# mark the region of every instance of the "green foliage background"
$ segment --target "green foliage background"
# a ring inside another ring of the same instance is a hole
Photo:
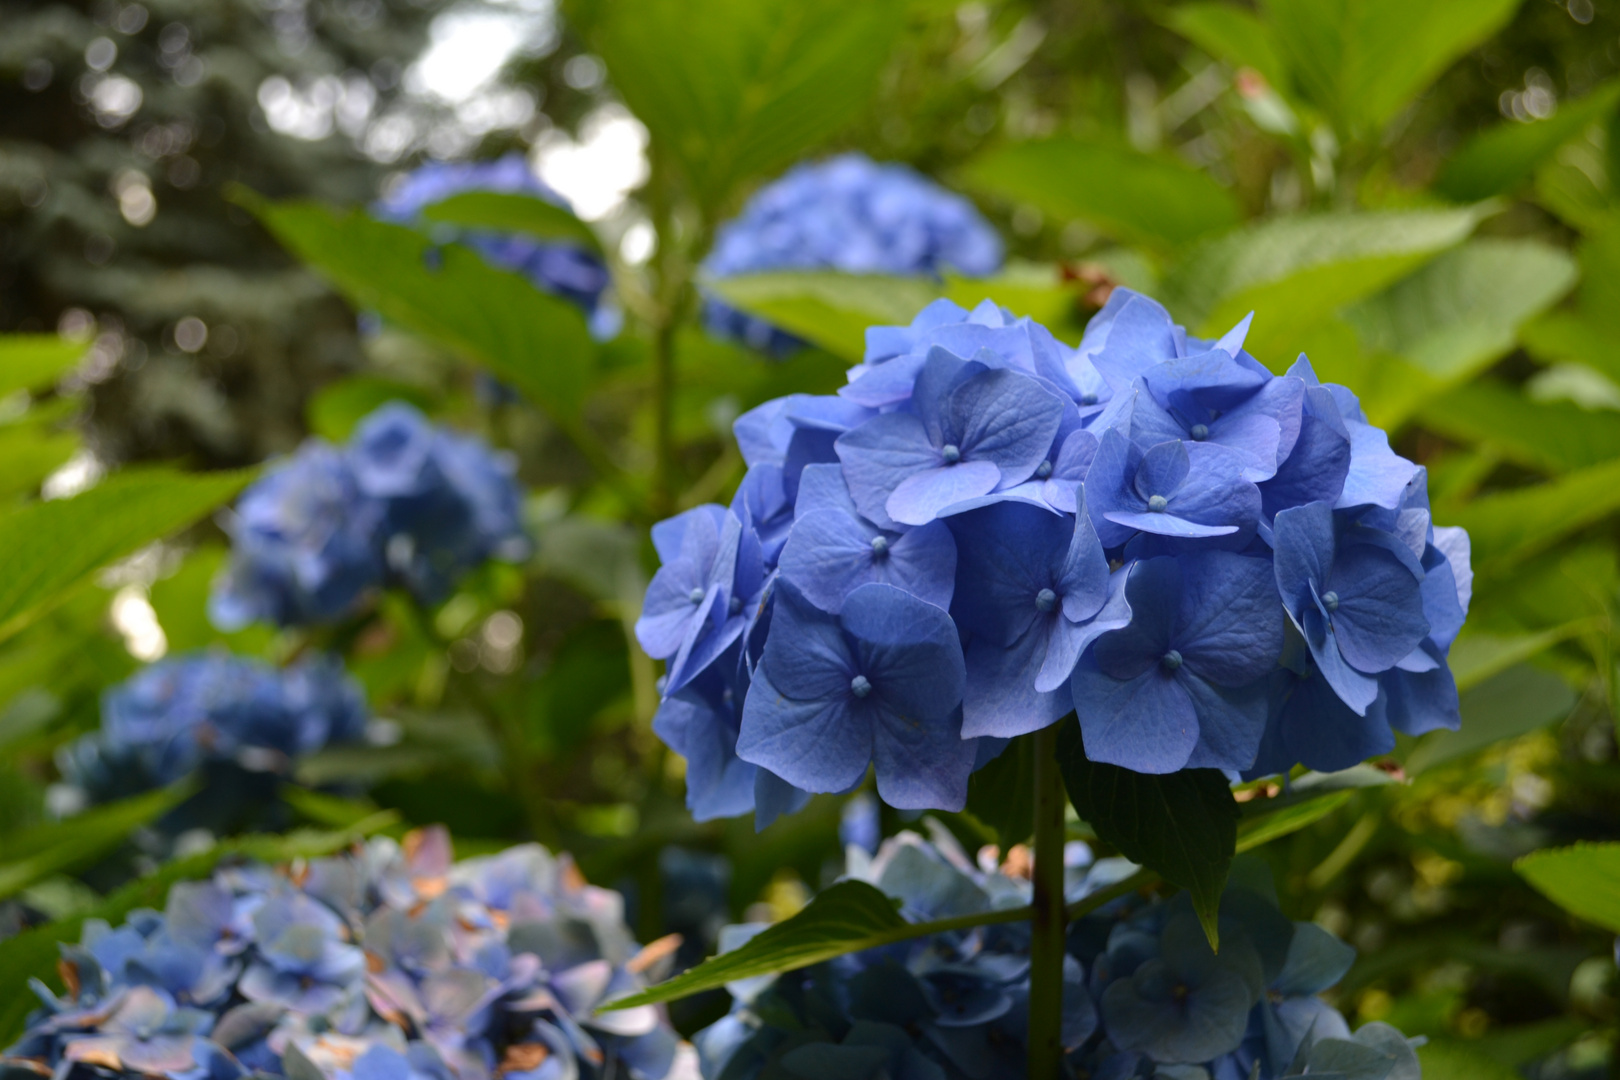
[[[0,362],[0,936],[0,985],[17,986],[84,917],[145,903],[117,887],[145,863],[140,828],[184,792],[166,792],[56,823],[46,809],[56,748],[97,724],[97,694],[137,666],[110,613],[120,598],[149,601],[172,652],[215,645],[281,660],[313,645],[340,649],[400,738],[390,747],[336,749],[306,760],[285,793],[291,823],[323,834],[219,840],[212,852],[316,849],[359,831],[445,821],[468,852],[532,837],[575,850],[588,876],[629,890],[644,938],[666,927],[657,854],[672,845],[730,856],[732,915],[756,903],[790,915],[836,866],[836,801],[822,800],[756,839],[748,820],[695,826],[684,811],[680,765],[650,733],[656,671],[628,636],[652,561],[645,527],[671,510],[727,496],[742,472],[728,422],[769,396],[835,388],[872,322],[900,322],[938,294],[971,304],[988,295],[1072,340],[1113,283],[1153,292],[1196,332],[1220,331],[1254,308],[1250,350],[1279,371],[1304,350],[1323,377],[1350,384],[1402,452],[1427,466],[1437,522],[1467,526],[1474,542],[1474,610],[1452,658],[1464,694],[1462,731],[1403,741],[1392,758],[1296,808],[1247,791],[1236,839],[1272,864],[1288,914],[1322,922],[1361,951],[1336,1003],[1354,1022],[1381,1018],[1422,1036],[1428,1076],[1610,1076],[1619,1032],[1612,935],[1620,926],[1612,841],[1620,840],[1616,605],[1620,596],[1620,226],[1620,5],[1592,0],[1210,0],[1145,5],[1124,0],[569,0],[545,44],[519,53],[501,77],[544,110],[525,122],[474,134],[400,80],[443,7],[403,0],[260,5],[221,0],[78,3],[0,0]],[[538,554],[526,567],[489,567],[424,621],[393,599],[329,634],[216,633],[202,609],[225,543],[210,514],[249,478],[243,471],[312,433],[339,440],[374,405],[400,396],[519,454]],[[976,197],[1015,255],[997,280],[921,282],[789,273],[730,280],[715,290],[815,343],[781,365],[707,338],[695,322],[697,267],[718,223],[791,162],[842,147],[907,162]],[[521,200],[461,198],[435,208],[435,220],[584,238],[608,253],[628,327],[610,343],[593,342],[578,311],[427,232],[375,223],[362,212],[393,170],[434,152],[484,157],[580,128],[614,102],[646,126],[648,177],[617,216],[587,224]],[[294,139],[265,123],[266,79],[310,89],[323,77],[364,81],[375,118],[405,109],[418,135],[388,158],[365,127]],[[994,775],[946,826],[972,845],[1024,839]],[[143,90],[133,116],[96,112],[95,81],[118,74]],[[473,394],[475,369],[497,375],[525,400],[487,408]],[[500,611],[522,619],[521,649],[502,653],[484,630]],[[688,1032],[724,1008],[714,992],[675,1006]],[[657,238],[649,260],[629,261],[620,242],[633,220]],[[185,316],[208,324],[209,345],[186,352],[175,332]],[[46,500],[64,476],[105,474],[82,495]],[[86,66],[96,38],[118,45],[106,76]],[[151,193],[155,216],[126,213],[132,184]],[[355,312],[380,316],[380,332],[357,336]],[[337,779],[363,782],[364,798],[330,792]]]

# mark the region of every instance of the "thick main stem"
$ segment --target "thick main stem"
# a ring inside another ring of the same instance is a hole
[[[1028,1048],[1029,1080],[1056,1080],[1061,1066],[1062,980],[1066,925],[1064,898],[1064,811],[1066,795],[1057,760],[1057,725],[1052,725],[1034,735],[1034,851]]]

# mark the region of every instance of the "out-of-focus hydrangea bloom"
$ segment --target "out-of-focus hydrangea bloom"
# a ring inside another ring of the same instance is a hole
[[[1125,1079],[1158,1076],[1208,1080],[1270,1080],[1325,1071],[1332,1061],[1357,1080],[1417,1079],[1415,1055],[1404,1037],[1385,1025],[1368,1025],[1352,1036],[1343,1017],[1316,994],[1339,982],[1354,958],[1354,950],[1313,924],[1289,922],[1261,880],[1253,888],[1229,887],[1222,901],[1220,952],[1212,952],[1185,893],[1165,903],[1132,894],[1113,901],[1070,925],[1064,962],[1062,1041],[1073,1075]],[[866,1080],[881,1075],[936,1080],[1025,1076],[1030,936],[1028,923],[1008,923],[937,935],[846,956],[793,973],[734,982],[731,1014],[694,1036],[706,1080],[788,1077],[809,1080]],[[1031,883],[997,866],[994,848],[971,860],[945,829],[928,820],[932,841],[906,831],[884,842],[874,857],[852,846],[847,876],[867,881],[895,899],[911,922],[977,914],[1029,904]],[[1084,844],[1070,844],[1065,859],[1065,898],[1072,903],[1123,879],[1136,869],[1119,858],[1094,862]],[[736,948],[762,927],[727,927],[721,947]]]
[[[204,769],[226,773],[192,801],[191,810],[223,813],[256,797],[269,797],[277,779],[288,774],[296,760],[330,745],[361,741],[369,714],[363,692],[335,658],[317,653],[284,668],[214,650],[169,658],[149,666],[103,694],[100,729],[63,749],[60,762],[65,778],[94,803],[163,786]],[[262,791],[254,778],[269,778],[269,787]]]
[[[869,328],[867,354],[835,396],[790,395],[750,410],[733,428],[749,470],[730,507],[699,506],[652,529],[663,565],[651,583],[636,633],[647,653],[668,663],[655,730],[688,759],[688,802],[700,819],[754,810],[761,827],[814,792],[848,792],[875,766],[878,794],[897,808],[961,809],[970,775],[1016,738],[1077,712],[1088,757],[1149,774],[1202,766],[1249,778],[1304,766],[1334,771],[1393,749],[1395,730],[1416,734],[1458,726],[1457,691],[1445,659],[1466,615],[1471,588],[1467,534],[1431,523],[1424,470],[1396,454],[1347,388],[1320,383],[1305,357],[1277,377],[1243,349],[1248,319],[1216,342],[1189,337],[1155,301],[1119,288],[1073,348],[987,301],[971,312],[938,300],[906,327]]]
[[[623,318],[605,294],[611,286],[611,275],[599,256],[581,246],[563,241],[544,242],[528,235],[466,230],[435,223],[434,234],[466,244],[495,266],[521,274],[542,290],[572,301],[588,313],[593,333],[604,338],[616,333]],[[511,153],[491,162],[434,162],[422,165],[404,177],[373,208],[378,217],[398,223],[416,224],[424,208],[466,192],[488,192],[531,196],[569,210],[567,200],[542,182],[520,154]]]
[[[328,622],[352,613],[372,590],[399,584],[425,603],[441,601],[467,572],[490,558],[519,562],[529,551],[514,463],[476,439],[433,425],[410,405],[393,401],[361,421],[347,445],[337,448],[313,439],[246,490],[225,526],[233,539],[231,559],[210,596],[210,616],[221,629],[237,629],[259,620],[286,626]]]
[[[947,271],[970,277],[989,276],[1001,267],[1004,248],[998,235],[967,198],[944,189],[905,165],[876,163],[862,155],[850,152],[819,163],[799,164],[752,196],[738,217],[720,226],[702,271],[715,278],[785,270],[835,270],[855,274],[940,276]],[[782,357],[804,343],[781,330],[710,297],[705,303],[705,321],[712,332]]]
[[[347,854],[276,868],[250,864],[219,870],[211,880],[174,886],[164,911],[138,910],[118,929],[91,919],[79,946],[63,946],[64,995],[32,985],[41,1002],[22,1037],[0,1057],[5,1080],[163,1077],[167,1080],[241,1080],[251,1074],[332,1080],[606,1080],[695,1080],[690,1058],[659,1009],[650,1007],[598,1014],[595,1007],[661,976],[674,947],[668,940],[639,951],[625,928],[619,894],[586,884],[571,862],[532,844],[453,864],[448,835],[436,828],[408,835],[402,844],[377,838]]]

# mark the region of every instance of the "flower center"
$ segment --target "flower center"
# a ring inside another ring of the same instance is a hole
[[[1095,393],[1086,392],[1081,394],[1079,402],[1082,406],[1091,406],[1097,404],[1098,398]]]
[[[1340,599],[1335,592],[1330,591],[1323,594],[1321,598],[1324,608],[1330,613],[1335,612],[1340,604]]]
[[[1051,588],[1042,588],[1035,597],[1035,605],[1039,611],[1045,613],[1053,610],[1057,601],[1057,594]]]
[[[688,594],[689,602],[693,604],[699,604],[703,601],[705,594],[705,590],[700,587],[694,587]]]
[[[1209,435],[1209,429],[1207,425],[1200,423],[1192,426],[1190,430],[1190,434],[1193,440],[1201,442],[1206,440]]]
[[[851,692],[855,697],[864,699],[872,692],[872,685],[868,679],[863,675],[858,674],[852,678],[850,685]]]
[[[879,535],[872,538],[871,543],[871,548],[875,556],[883,556],[887,554],[889,550],[890,544],[888,540],[885,536]]]
[[[959,447],[954,444],[946,444],[942,449],[941,454],[944,460],[947,465],[953,465],[960,461],[961,457],[961,452]]]
[[[729,615],[734,616],[740,614],[743,606],[742,598],[738,596],[734,596],[730,598],[728,606]]]
[[[1037,479],[1043,480],[1047,479],[1052,475],[1053,469],[1051,462],[1047,461],[1042,461],[1036,469],[1034,474]]]
[[[1168,503],[1166,497],[1159,495],[1153,495],[1148,500],[1147,505],[1150,512],[1161,513],[1166,510]]]
[[[1183,663],[1183,659],[1180,653],[1176,649],[1171,649],[1165,653],[1161,659],[1161,665],[1168,671],[1172,672],[1180,668]]]

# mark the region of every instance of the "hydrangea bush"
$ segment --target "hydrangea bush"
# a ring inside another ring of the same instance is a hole
[[[363,740],[370,712],[361,689],[334,657],[313,653],[285,668],[216,650],[169,658],[145,668],[103,694],[100,729],[61,749],[58,761],[65,780],[78,795],[73,801],[98,803],[163,786],[203,770],[214,780],[166,820],[170,830],[198,826],[215,828],[266,801],[299,758],[331,745]]]
[[[291,627],[333,621],[353,613],[374,590],[399,585],[425,604],[443,600],[466,573],[490,558],[519,562],[530,551],[522,520],[522,491],[515,479],[515,464],[480,441],[431,424],[413,407],[394,401],[365,417],[343,448],[313,438],[246,491],[225,526],[233,539],[231,557],[210,598],[210,616],[221,629],[236,629],[258,620]]]
[[[1000,268],[1004,252],[999,236],[968,199],[948,191],[906,166],[876,163],[853,152],[823,162],[800,164],[753,195],[738,217],[720,226],[702,271],[714,278],[783,270],[835,270],[849,273],[938,276],[948,270],[967,276],[988,276]],[[797,338],[712,297],[705,303],[704,318],[711,332],[780,356],[803,345]]]
[[[1346,387],[1321,383],[1303,356],[1279,377],[1243,350],[1248,319],[1215,342],[1191,337],[1152,299],[1118,288],[1075,348],[987,301],[971,312],[938,300],[907,326],[870,328],[865,359],[835,396],[790,395],[749,411],[734,426],[748,472],[730,506],[699,506],[653,528],[662,566],[649,587],[637,634],[648,654],[667,661],[656,731],[688,761],[688,804],[700,819],[754,810],[761,826],[816,792],[850,791],[875,767],[878,794],[897,808],[962,809],[970,775],[1015,738],[1077,713],[1088,759],[1152,775],[1202,767],[1249,779],[1303,766],[1334,771],[1393,749],[1395,730],[1414,734],[1458,726],[1458,695],[1445,660],[1467,611],[1471,582],[1467,534],[1431,523],[1424,470],[1395,453]]]
[[[574,302],[587,312],[593,332],[604,338],[617,332],[622,317],[608,295],[612,281],[608,268],[597,255],[579,245],[563,241],[544,242],[530,236],[477,229],[465,230],[437,223],[435,234],[470,246],[495,266],[521,274],[542,290]],[[426,207],[462,193],[481,192],[528,195],[569,210],[568,201],[541,181],[521,154],[510,153],[497,160],[480,162],[431,162],[415,169],[390,189],[373,210],[383,220],[407,224],[416,223]]]
[[[164,911],[138,910],[120,927],[89,919],[79,945],[62,947],[63,996],[33,983],[41,1003],[21,1039],[0,1057],[4,1080],[164,1077],[168,1080],[233,1080],[253,1074],[305,1080],[571,1080],[654,1080],[691,1074],[677,1062],[678,1039],[657,1007],[596,1014],[595,1006],[657,977],[675,944],[668,939],[639,950],[624,925],[619,894],[587,884],[569,859],[531,844],[453,864],[448,835],[440,828],[406,835],[403,844],[377,838],[347,854],[274,868],[252,863],[220,870],[210,880],[173,886]]]
[[[1279,1080],[1284,1077],[1328,1074],[1348,1080],[1416,1080],[1419,1064],[1408,1041],[1392,1028],[1375,1022],[1352,1034],[1341,1014],[1319,996],[1347,972],[1356,951],[1313,923],[1292,922],[1281,914],[1263,871],[1227,889],[1222,903],[1220,951],[1212,951],[1184,893],[1167,902],[1128,893],[1071,924],[1064,952],[1061,1038],[1069,1075],[1100,1078],[1173,1077],[1179,1080]],[[939,934],[843,957],[787,974],[734,982],[732,1012],[696,1036],[706,1080],[788,1077],[806,1080],[869,1080],[881,1076],[934,1080],[1025,1076],[1031,938],[1027,923],[1018,922]],[[932,842],[907,831],[885,840],[874,858],[852,846],[847,872],[890,895],[911,922],[985,913],[1029,904],[1031,882],[997,865],[993,847],[971,860],[947,831],[930,821]],[[1126,878],[1136,867],[1120,859],[1093,860],[1085,844],[1070,843],[1065,853],[1065,899],[1075,902]],[[735,948],[762,927],[728,927],[721,940]]]

